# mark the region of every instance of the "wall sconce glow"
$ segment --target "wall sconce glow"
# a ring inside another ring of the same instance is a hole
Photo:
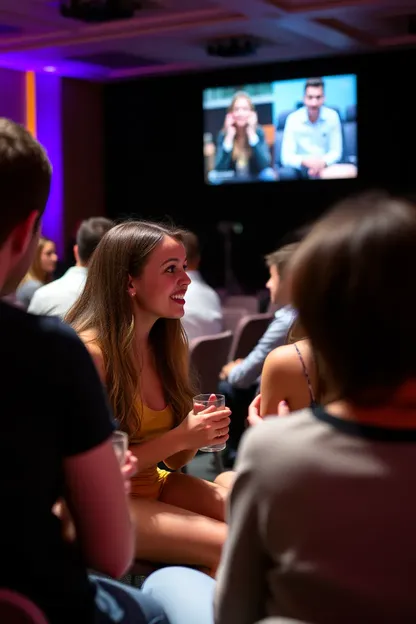
[[[43,66],[43,71],[47,72],[48,73],[52,73],[56,72],[57,68],[54,66],[45,66],[44,68]]]
[[[35,137],[37,136],[37,122],[36,99],[36,77],[34,71],[27,71],[25,74],[25,81],[26,103],[26,126],[30,133]]]

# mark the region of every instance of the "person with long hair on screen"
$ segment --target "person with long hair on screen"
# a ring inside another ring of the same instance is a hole
[[[192,413],[192,398],[196,393],[190,382],[188,343],[180,320],[183,315],[186,292],[190,279],[186,272],[186,255],[180,231],[154,223],[131,221],[115,226],[103,237],[92,258],[84,291],[66,318],[83,340],[94,359],[101,378],[107,389],[113,411],[120,427],[129,434],[130,448],[138,459],[138,474],[132,479],[131,510],[137,521],[136,557],[144,560],[198,565],[215,572],[226,536],[224,513],[225,489],[189,475],[159,469],[158,464],[162,462],[175,472],[193,458],[198,448],[212,444],[220,444],[228,440],[229,408],[211,408],[196,415]]]
[[[237,180],[246,181],[254,180],[269,181],[276,180],[276,174],[271,165],[271,154],[265,139],[265,132],[258,123],[258,117],[252,100],[246,92],[238,91],[234,96],[228,108],[223,127],[218,136],[214,170],[208,174],[209,180],[214,183]]]

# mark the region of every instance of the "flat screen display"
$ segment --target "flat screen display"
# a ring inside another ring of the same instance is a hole
[[[210,185],[307,180],[320,180],[354,178],[358,176],[357,139],[357,78],[355,74],[314,77],[224,87],[206,88],[203,93],[204,130],[203,139],[204,170],[206,183]]]

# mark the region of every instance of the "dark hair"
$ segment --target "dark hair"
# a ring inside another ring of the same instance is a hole
[[[379,404],[386,400],[403,382],[416,375],[416,338],[412,330],[416,316],[416,298],[414,294],[414,277],[416,273],[416,206],[404,200],[377,193],[369,193],[343,201],[317,223],[299,247],[291,263],[292,299],[313,349],[322,359],[329,385],[338,397],[359,404]]]
[[[92,217],[82,222],[77,232],[76,239],[79,257],[82,263],[87,264],[91,258],[93,253],[106,232],[114,226],[114,222],[104,217]]]
[[[40,144],[24,127],[5,118],[0,118],[0,189],[2,208],[0,214],[0,245],[5,241],[17,225],[25,221],[33,211],[39,212],[39,218],[36,223],[36,229],[43,213],[49,196],[52,170],[51,165],[44,149]]]
[[[271,253],[265,256],[265,260],[268,267],[274,266],[276,267],[280,277],[283,277],[285,271],[287,266],[292,258],[300,243],[292,243],[282,247]]]
[[[192,232],[188,231],[184,231],[182,235],[182,241],[185,247],[186,252],[187,256],[187,260],[189,264],[194,264],[199,262],[200,258],[200,254],[199,241],[197,236]]]
[[[315,78],[310,78],[306,80],[304,92],[305,91],[310,87],[317,88],[321,88],[324,90],[325,87],[323,79],[320,77],[313,77]]]

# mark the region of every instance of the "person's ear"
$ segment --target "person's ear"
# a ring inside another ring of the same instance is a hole
[[[76,243],[73,248],[73,252],[76,263],[78,264],[80,261],[79,255],[78,246]]]
[[[34,236],[39,235],[40,220],[38,211],[33,211],[25,220],[16,226],[12,234],[12,238],[11,242],[12,250],[16,255],[23,254],[32,242]]]
[[[130,297],[132,297],[132,298],[136,296],[136,287],[134,286],[132,277],[129,274],[128,281],[128,286],[127,291]]]

